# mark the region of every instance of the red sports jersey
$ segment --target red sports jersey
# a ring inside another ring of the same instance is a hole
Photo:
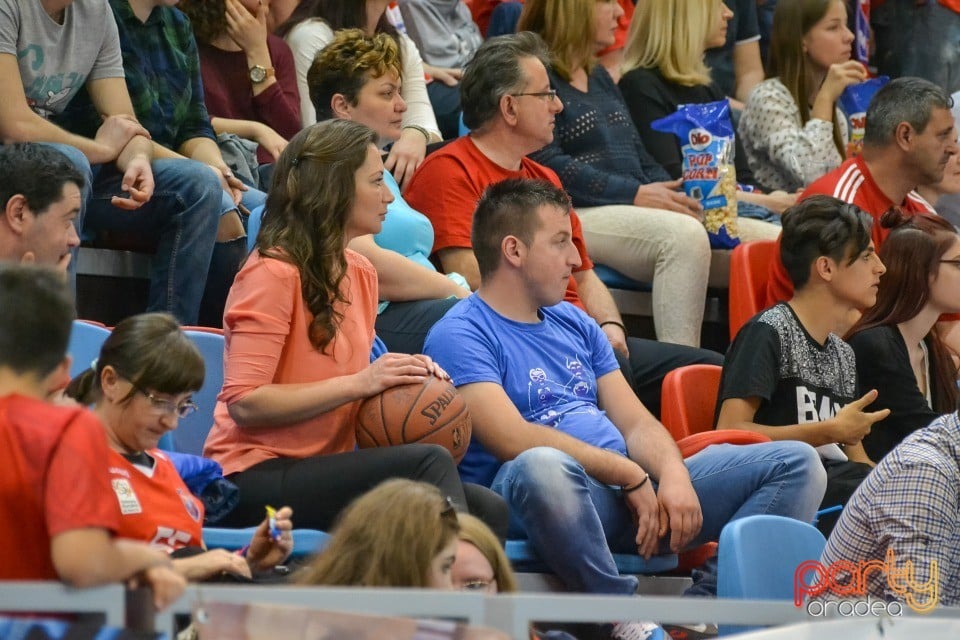
[[[800,200],[815,195],[828,195],[856,205],[873,217],[872,238],[876,249],[879,250],[883,242],[889,234],[889,230],[881,227],[879,220],[883,213],[896,205],[880,189],[873,179],[861,155],[846,161],[839,167],[814,182],[802,193]],[[780,249],[778,238],[775,259],[771,262],[764,308],[771,306],[777,302],[790,300],[793,296],[793,285],[779,257]],[[915,191],[911,191],[903,202],[898,205],[903,212],[911,214],[926,213],[937,214],[932,206]]]
[[[155,449],[147,452],[155,461],[151,474],[135,466],[120,454],[111,450],[108,460],[110,480],[120,511],[120,525],[117,531],[119,537],[147,542],[152,546],[170,552],[189,546],[202,546],[202,527],[204,511],[202,502],[190,493],[171,461],[160,451]]]
[[[51,561],[51,540],[59,534],[81,528],[97,528],[113,531],[118,528],[118,514],[110,493],[108,477],[103,467],[108,451],[102,427],[94,416],[85,409],[54,406],[40,400],[17,395],[0,397],[0,545],[0,580],[55,580],[59,578]]]

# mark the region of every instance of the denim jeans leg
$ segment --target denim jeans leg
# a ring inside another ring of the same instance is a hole
[[[506,499],[511,515],[509,537],[527,539],[547,566],[559,577],[569,590],[596,593],[625,594],[635,593],[638,583],[636,577],[619,575],[607,541],[608,536],[622,537],[623,531],[633,526],[628,509],[616,490],[598,483],[588,476],[582,466],[572,457],[556,449],[537,447],[526,451],[502,466],[490,487]]]
[[[802,442],[784,441],[743,446],[733,445],[713,445],[686,460],[692,483],[700,501],[703,517],[703,527],[691,547],[718,539],[722,528],[730,521],[752,515],[765,514],[780,515],[811,523],[822,499],[826,486],[826,473],[815,449]],[[694,586],[687,595],[716,595],[716,562],[715,558],[694,574]]]
[[[151,262],[148,310],[169,312],[185,325],[195,325],[217,232],[222,190],[216,175],[207,167],[197,161],[178,159],[161,159],[152,162],[155,187],[152,199],[135,211],[125,211],[112,206],[109,198],[120,193],[122,174],[106,167],[95,182],[85,224],[91,231],[116,231],[157,234],[157,250]]]
[[[241,193],[241,203],[247,211],[251,211],[255,208],[264,205],[266,201],[266,193],[252,187],[247,187],[249,188]],[[222,191],[220,214],[222,215],[237,210],[237,206],[235,205],[229,192]]]
[[[81,190],[81,204],[80,211],[74,223],[79,238],[83,238],[82,232],[88,201],[91,193],[93,178],[93,171],[88,160],[80,150],[72,146],[58,143],[42,143],[64,154],[68,159],[78,170],[84,178],[84,184]],[[71,258],[67,272],[69,288],[74,295],[76,294],[76,274],[78,254],[78,250],[74,248],[71,252]]]

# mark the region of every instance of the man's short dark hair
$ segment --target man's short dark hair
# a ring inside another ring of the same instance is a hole
[[[929,122],[934,108],[951,109],[954,103],[951,97],[939,86],[922,78],[912,77],[902,77],[891,81],[877,92],[870,102],[865,116],[864,145],[885,146],[893,141],[897,126],[903,122],[909,123],[917,133],[922,133]]]
[[[846,259],[849,265],[867,248],[871,240],[872,218],[858,207],[829,196],[816,195],[806,199],[783,212],[780,254],[781,260],[796,290],[805,286],[809,279],[811,267],[818,257],[827,256],[839,263]]]
[[[539,59],[546,67],[550,67],[550,56],[548,48],[540,36],[531,32],[522,32],[492,38],[484,42],[464,69],[460,84],[460,90],[463,120],[466,127],[472,130],[479,128],[497,116],[501,98],[509,93],[521,90],[524,78],[520,63],[523,59],[533,57]]]
[[[0,264],[0,334],[0,367],[9,368],[19,375],[33,373],[40,377],[48,375],[62,362],[67,350],[72,324],[75,315],[73,303],[62,274],[46,267],[11,264]]]
[[[23,195],[30,210],[36,215],[44,213],[50,205],[63,199],[63,188],[66,183],[75,183],[79,189],[83,189],[85,180],[83,176],[74,164],[61,152],[49,145],[38,143],[19,143],[8,145],[0,145],[0,203],[5,207],[10,198],[18,194]]]
[[[502,239],[511,234],[529,246],[540,225],[537,213],[542,205],[553,206],[567,214],[571,211],[570,199],[565,191],[544,180],[534,179],[511,178],[491,185],[485,190],[474,213],[471,238],[481,278],[488,276],[497,270],[500,261]]]

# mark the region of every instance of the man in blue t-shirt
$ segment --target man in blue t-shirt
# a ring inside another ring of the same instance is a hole
[[[460,467],[464,480],[486,484],[506,499],[511,511],[510,537],[527,537],[540,556],[571,590],[601,593],[633,593],[637,588],[637,577],[619,575],[610,552],[637,552],[645,556],[690,548],[716,538],[730,518],[768,512],[810,521],[823,494],[826,479],[814,449],[803,443],[772,443],[749,446],[715,445],[684,461],[666,429],[648,412],[626,383],[603,332],[585,313],[563,300],[568,277],[581,261],[572,240],[569,199],[563,191],[544,181],[509,179],[487,188],[473,217],[472,242],[482,281],[477,293],[455,305],[428,335],[424,350],[452,375],[472,414],[474,439]],[[713,596],[716,591],[716,563],[710,560],[688,593]]]

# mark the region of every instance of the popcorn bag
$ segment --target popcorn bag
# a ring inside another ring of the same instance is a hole
[[[729,114],[729,103],[725,100],[711,103],[680,105],[675,113],[650,123],[655,130],[676,135],[680,141],[683,158],[682,169],[683,187],[687,195],[700,201],[703,207],[705,217],[704,224],[709,236],[711,247],[723,249],[732,248],[740,243],[737,222],[737,187],[734,163],[735,143],[734,133]]]
[[[849,141],[846,147],[846,157],[849,158],[859,154],[862,148],[867,108],[875,93],[889,81],[889,76],[880,76],[846,87],[839,99],[840,110],[844,113],[848,127]]]

